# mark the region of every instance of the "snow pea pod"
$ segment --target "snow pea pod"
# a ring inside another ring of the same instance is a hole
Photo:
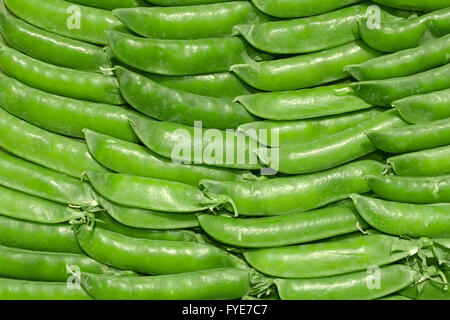
[[[436,11],[414,18],[393,22],[382,22],[380,28],[373,28],[363,19],[359,21],[359,29],[362,40],[375,50],[386,52],[394,52],[415,47],[428,40],[444,36],[450,32],[450,8],[446,8],[441,10]]]
[[[237,96],[236,101],[242,104],[250,113],[263,118],[273,120],[295,120],[312,118],[338,114],[366,109],[372,106],[357,96],[353,89],[347,84],[336,84],[338,85],[322,86],[312,88],[293,91],[256,93],[251,95]]]
[[[352,127],[362,122],[372,119],[382,112],[383,109],[374,108],[361,111],[352,112],[339,115],[302,120],[284,121],[279,121],[267,120],[250,123],[238,126],[238,130],[244,133],[260,143],[268,145],[272,147],[282,147],[301,144],[319,140]],[[278,141],[272,141],[271,137],[274,133],[278,133]]]
[[[427,204],[430,203],[450,203],[450,176],[426,177],[409,177],[378,175],[380,176],[367,176],[366,179],[368,184],[373,192],[382,198],[388,200],[409,203]]]
[[[405,122],[398,117],[395,110],[391,110],[383,112],[372,119],[357,124],[353,127],[316,141],[312,141],[304,144],[300,141],[295,145],[278,148],[278,158],[273,159],[269,153],[260,153],[258,156],[261,162],[283,173],[290,174],[299,174],[316,172],[337,166],[359,158],[376,150],[376,148],[365,134],[368,130],[372,130],[405,126]]]
[[[155,276],[133,277],[122,277],[81,273],[81,285],[93,298],[100,300],[213,300],[237,299],[240,298],[250,291],[250,282],[249,273],[244,270],[229,268],[221,268],[217,269],[207,270],[171,275]]]
[[[258,271],[271,276],[285,278],[318,278],[365,270],[370,267],[386,265],[416,254],[424,246],[430,245],[431,240],[426,240],[424,244],[419,241],[403,240],[396,237],[384,235],[367,235],[341,240],[274,248],[267,248],[242,251],[247,262]]]
[[[231,70],[246,83],[257,89],[268,91],[277,91],[298,89],[315,86],[347,78],[349,74],[344,71],[344,67],[350,64],[358,64],[381,55],[358,40],[342,46],[318,52],[281,59],[276,60],[245,64],[236,64],[231,66]]]
[[[396,174],[402,176],[441,176],[450,174],[450,146],[436,148],[409,153],[396,156],[387,159],[387,163],[391,166]]]
[[[440,38],[429,40],[417,47],[378,57],[360,64],[346,66],[345,70],[350,73],[353,77],[359,81],[378,80],[408,76],[442,66],[450,62],[450,34]]]
[[[407,122],[414,123],[422,123],[426,122],[450,117],[450,108],[447,107],[450,105],[450,89],[438,91],[420,95],[415,95],[392,102],[392,105]]]
[[[363,219],[371,226],[385,233],[396,235],[404,235],[414,237],[450,237],[450,204],[444,204],[424,205],[395,202],[377,199],[354,194],[351,197],[358,211]]]
[[[150,6],[147,2],[143,0],[66,0],[69,2],[78,4],[86,6],[98,8],[100,9],[111,10],[119,8],[126,8],[141,7]]]
[[[232,246],[252,248],[276,247],[314,241],[357,231],[368,226],[359,218],[354,206],[350,203],[349,205],[341,205],[325,208],[303,213],[271,217],[243,219],[217,215],[200,215],[198,218],[200,225],[207,234],[216,240]]]
[[[128,70],[122,67],[117,66],[115,71],[119,82],[120,89],[126,101],[137,110],[153,118],[160,120],[176,122],[193,126],[195,121],[202,121],[202,125],[206,127],[223,129],[234,128],[241,124],[253,121],[255,118],[244,108],[240,104],[222,99],[202,96],[165,87],[150,79]],[[152,101],[151,105],[147,101]]]
[[[425,1],[417,0],[373,0],[373,1],[382,5],[399,9],[418,11],[433,11],[445,8],[450,6],[450,0],[429,0]]]
[[[128,237],[99,228],[90,229],[87,225],[79,225],[75,227],[75,234],[80,245],[87,254],[98,261],[117,268],[136,271],[149,274],[172,274],[189,272],[219,268],[233,268],[244,269],[248,268],[246,264],[236,257],[211,245],[201,243],[178,241],[173,241],[138,239]]]
[[[394,101],[414,95],[423,94],[450,88],[450,77],[447,76],[450,72],[450,64],[410,76],[382,80],[378,80],[358,82],[350,84],[360,97],[364,99],[365,101],[374,105],[388,107]]]
[[[368,137],[377,148],[390,153],[404,153],[434,148],[447,145],[450,145],[450,118],[447,118],[423,124],[412,125],[400,128],[391,129],[391,128],[386,129],[369,131],[366,133]]]
[[[167,212],[194,212],[217,208],[219,206],[228,202],[227,197],[208,197],[195,187],[181,183],[165,180],[121,174],[117,174],[94,171],[88,171],[84,174],[95,190],[102,196],[111,201],[127,206],[144,209]]]
[[[84,171],[89,169],[102,171],[106,170],[91,157],[85,144],[79,141],[52,133],[34,126],[22,120],[11,115],[0,108],[0,139],[0,147],[17,156],[51,169],[61,172],[74,177],[79,178]]]
[[[247,1],[232,1],[230,2],[200,5],[161,7],[143,8],[117,9],[113,11],[114,15],[133,31],[142,36],[150,38],[169,39],[196,39],[226,36],[231,36],[233,33],[233,27],[237,25],[246,23],[255,24],[268,20]]]
[[[31,87],[61,96],[77,99],[117,105],[123,104],[124,101],[120,94],[117,80],[113,77],[55,66],[39,61],[6,46],[0,43],[0,67],[3,72],[8,75]]]
[[[163,75],[180,76],[229,71],[230,66],[235,64],[251,62],[246,52],[244,41],[236,37],[230,37],[184,40],[160,39],[146,39],[129,35],[124,33],[109,31],[109,44],[115,56],[122,62],[130,66],[140,70]]]
[[[207,194],[225,194],[233,200],[239,214],[253,216],[278,215],[296,213],[313,209],[347,198],[352,192],[361,193],[369,192],[369,188],[362,176],[373,174],[381,174],[384,169],[384,165],[378,162],[370,160],[364,160],[350,163],[340,167],[312,174],[268,179],[251,182],[239,182],[203,180],[201,184]]]
[[[126,29],[123,25],[110,11],[82,6],[77,5],[61,0],[5,0],[6,7],[17,16],[29,23],[45,30],[69,37],[75,39],[102,45],[106,45],[108,43],[106,31],[113,28]]]

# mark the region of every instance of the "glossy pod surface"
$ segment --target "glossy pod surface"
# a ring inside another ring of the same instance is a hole
[[[345,66],[351,64],[358,64],[376,57],[380,54],[369,48],[364,43],[357,41],[338,47],[319,52],[270,61],[246,64],[237,64],[232,66],[231,70],[239,76],[246,83],[257,89],[268,91],[275,91],[290,90],[310,87],[335,81],[348,77],[348,73],[343,70]]]
[[[387,6],[395,8],[408,10],[427,11],[432,11],[442,9],[450,6],[450,1],[446,0],[429,0],[425,1],[419,0],[374,0],[374,2]]]
[[[140,7],[144,7],[149,5],[147,1],[141,0],[67,0],[70,2],[87,6],[94,7],[102,9],[111,10],[119,8],[127,8]]]
[[[353,201],[362,218],[370,225],[378,230],[389,234],[401,236],[424,237],[450,237],[450,205],[446,204],[424,205],[394,202],[371,198],[359,195],[351,195]]]

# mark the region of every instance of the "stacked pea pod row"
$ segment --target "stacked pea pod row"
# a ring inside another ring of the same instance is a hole
[[[0,299],[448,299],[450,232],[450,86],[448,58],[450,54],[450,3],[446,1],[364,1],[273,0],[233,1],[205,0],[70,0],[4,0],[5,7],[0,16],[2,42],[0,48],[0,193]],[[261,174],[265,170],[278,173],[268,178]],[[197,134],[203,143],[198,151]],[[235,143],[226,143],[229,133]]]

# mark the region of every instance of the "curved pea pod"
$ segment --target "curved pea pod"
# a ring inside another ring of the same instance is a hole
[[[448,288],[443,284],[439,282],[439,278],[437,281],[427,280],[422,283],[417,284],[407,287],[399,292],[400,295],[416,300],[450,300],[450,292]],[[443,272],[448,280],[450,277],[450,272]]]
[[[167,212],[195,212],[210,209],[214,209],[228,202],[227,197],[208,197],[195,187],[181,183],[165,180],[122,174],[117,174],[94,171],[88,171],[84,174],[90,183],[97,192],[108,200],[127,206],[144,209]]]
[[[137,69],[158,74],[175,76],[192,75],[228,71],[230,67],[235,64],[250,62],[243,40],[236,37],[228,37],[188,40],[146,39],[129,35],[124,33],[109,31],[109,44],[115,56],[122,62]]]
[[[337,166],[359,158],[376,150],[376,148],[365,134],[368,130],[372,130],[401,127],[407,124],[397,116],[395,110],[390,110],[376,116],[372,119],[367,120],[356,125],[350,128],[319,140],[303,144],[299,142],[295,145],[291,145],[267,152],[259,152],[258,157],[262,163],[269,166],[273,169],[286,174],[299,174],[316,172]]]
[[[110,11],[87,7],[73,4],[69,2],[58,0],[5,0],[6,7],[17,16],[31,24],[48,31],[75,39],[102,45],[106,45],[108,43],[106,31],[113,28],[126,29],[123,25]]]
[[[380,28],[375,28],[369,24],[363,19],[359,21],[359,28],[361,37],[363,41],[376,50],[387,52],[394,52],[415,47],[430,39],[437,38],[445,35],[450,32],[450,8],[446,8],[441,10],[413,18],[395,22],[382,22]]]
[[[450,6],[450,1],[446,0],[442,1],[443,0],[429,0],[425,1],[417,0],[374,0],[376,3],[390,7],[407,10],[422,11],[433,11],[446,8]]]
[[[110,76],[69,69],[51,65],[32,58],[13,49],[8,48],[5,44],[0,44],[0,67],[3,72],[8,75],[31,87],[61,96],[77,99],[110,104],[119,105],[125,103],[120,93],[118,84],[116,79]]]
[[[203,129],[200,127],[192,127],[170,122],[160,122],[144,119],[132,119],[132,125],[135,132],[139,138],[149,149],[158,154],[175,162],[187,164],[201,164],[236,169],[256,170],[262,168],[257,159],[253,150],[257,147],[255,142],[245,135],[231,131],[226,131],[215,129]],[[248,179],[254,179],[250,175]]]
[[[393,102],[400,99],[415,95],[429,93],[450,88],[450,77],[447,76],[450,72],[450,64],[410,76],[382,80],[378,80],[358,82],[350,84],[360,97],[364,99],[365,101],[374,105],[388,107]]]
[[[392,263],[416,254],[420,248],[430,244],[431,240],[424,240],[425,244],[419,243],[420,241],[403,240],[396,237],[384,235],[367,235],[341,240],[274,248],[246,250],[243,253],[247,262],[258,271],[271,276],[285,278],[319,278],[365,270],[371,267],[378,267]]]
[[[117,9],[113,11],[114,15],[133,31],[138,34],[148,38],[171,39],[196,39],[226,36],[231,36],[233,33],[233,27],[239,24],[248,23],[258,23],[268,20],[247,1],[234,1],[230,2],[199,5],[163,7]]]
[[[338,85],[323,86],[293,91],[256,93],[251,95],[237,96],[236,101],[242,104],[250,113],[263,118],[273,120],[295,120],[312,118],[368,109],[372,106],[357,96],[352,88],[347,84],[336,84]]]
[[[282,300],[373,300],[396,292],[418,281],[421,276],[417,271],[406,266],[398,264],[395,264],[377,269],[357,272],[341,275],[312,279],[276,279],[275,284]]]
[[[98,8],[107,10],[111,10],[119,8],[127,8],[142,7],[149,6],[148,2],[141,0],[66,0],[69,2],[83,5]]]
[[[450,175],[450,146],[436,148],[409,153],[396,156],[387,159],[387,163],[394,171],[398,176],[435,176]]]
[[[65,282],[61,283],[59,282],[44,282],[9,279],[4,279],[0,278],[0,299],[3,300],[93,300],[82,288],[69,288]]]
[[[384,169],[384,165],[378,162],[370,160],[364,160],[350,163],[340,167],[312,174],[288,177],[275,178],[250,182],[239,182],[204,180],[200,182],[207,194],[224,194],[230,197],[237,208],[238,213],[242,215],[254,216],[277,215],[296,213],[313,209],[347,198],[352,192],[361,193],[369,192],[369,188],[362,176],[372,174],[381,174]]]
[[[366,180],[372,191],[382,198],[388,200],[409,203],[427,204],[430,203],[450,203],[450,176],[422,177],[380,176],[367,176]]]
[[[387,201],[363,196],[354,194],[351,197],[361,217],[370,225],[378,230],[388,234],[417,237],[449,237],[450,233],[450,204],[445,204],[425,205],[404,203]]]
[[[221,300],[242,298],[250,289],[250,279],[248,271],[231,268],[221,268],[217,269],[207,270],[172,275],[133,277],[122,277],[81,273],[81,285],[91,296],[98,300],[211,300],[216,299]]]
[[[225,129],[234,128],[243,123],[254,121],[255,118],[244,108],[240,104],[222,99],[202,96],[165,87],[150,79],[119,66],[116,69],[116,73],[119,83],[120,89],[126,101],[137,110],[155,119],[166,121],[171,121],[193,126],[195,121],[201,121],[205,127]],[[151,105],[147,101],[152,101]]]
[[[236,64],[232,66],[230,70],[232,71],[245,82],[255,88],[260,90],[271,91],[277,91],[298,89],[315,86],[347,78],[349,74],[343,70],[345,66],[351,64],[358,64],[376,57],[381,54],[371,49],[361,42],[357,41],[338,47],[318,52],[286,58],[276,60],[245,64]]]
[[[450,108],[447,106],[450,105],[450,89],[438,91],[420,95],[415,95],[392,102],[392,106],[398,111],[402,118],[411,123],[422,123],[426,122],[450,117]]]
[[[98,261],[117,268],[136,271],[149,274],[172,274],[189,272],[219,268],[231,268],[248,269],[247,265],[242,261],[236,257],[211,245],[201,243],[178,241],[173,241],[138,239],[128,237],[99,228],[90,229],[87,225],[78,225],[75,230],[76,236],[80,245],[87,254]]]

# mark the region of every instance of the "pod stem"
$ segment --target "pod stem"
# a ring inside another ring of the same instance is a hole
[[[274,290],[274,279],[268,277],[260,273],[254,269],[252,269],[248,272],[250,272],[250,280],[251,288],[248,294],[248,295],[252,296],[256,296],[258,298],[270,295]]]

